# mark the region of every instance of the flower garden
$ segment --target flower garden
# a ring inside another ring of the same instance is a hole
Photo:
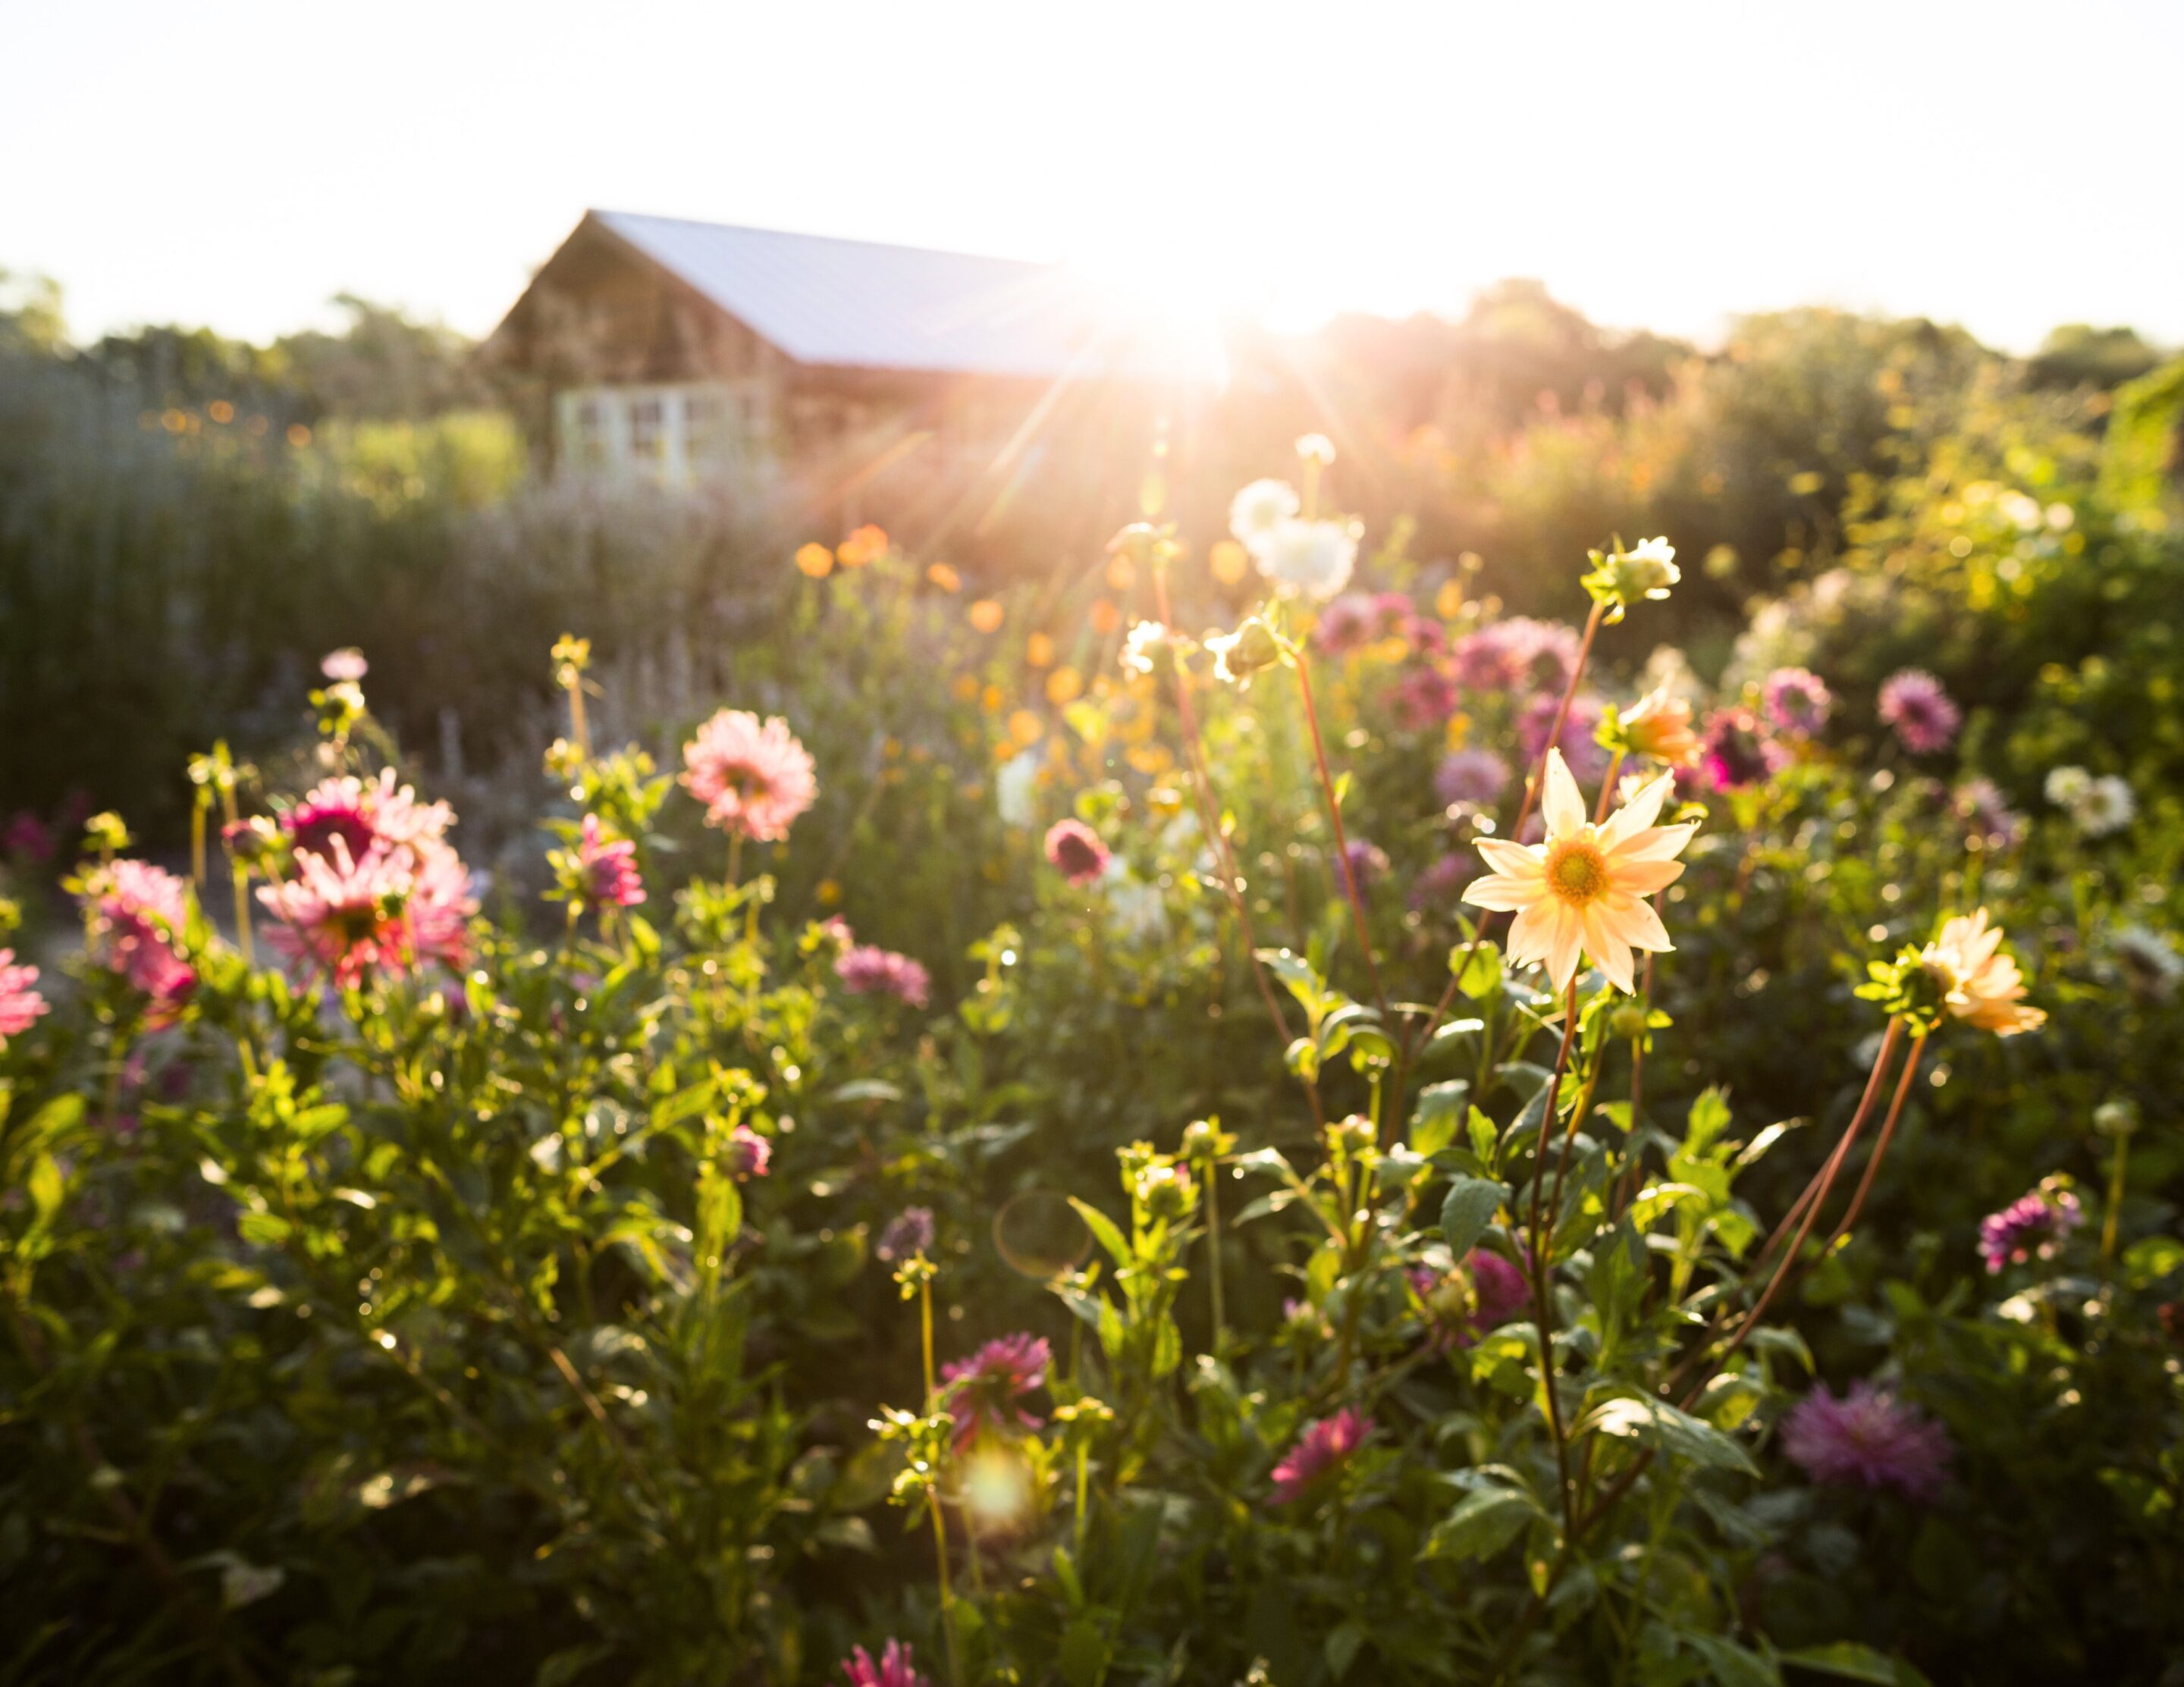
[[[2178,1231],[2184,745],[2175,712],[2184,557],[2153,494],[2084,454],[2043,456],[2000,423],[1857,493],[1843,565],[1761,602],[1708,680],[1658,631],[1697,573],[1675,536],[1607,537],[1512,610],[1475,557],[1424,562],[1343,509],[1343,460],[1317,435],[1233,498],[1223,532],[1138,521],[1067,588],[974,589],[870,527],[787,558],[778,661],[649,749],[606,729],[622,704],[580,628],[532,658],[560,703],[527,841],[480,866],[460,814],[375,712],[370,649],[334,650],[295,699],[301,749],[251,760],[210,743],[188,761],[188,844],[162,865],[120,810],[11,831],[13,948],[0,951],[0,1595],[8,1680],[972,1684],[2184,1680],[2184,1245]]]

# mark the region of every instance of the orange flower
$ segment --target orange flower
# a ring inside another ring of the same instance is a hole
[[[969,702],[976,700],[979,694],[980,685],[977,677],[970,673],[958,674],[950,685],[951,693],[960,701]]]
[[[1076,699],[1083,692],[1082,676],[1074,667],[1066,665],[1055,670],[1048,677],[1045,688],[1048,700],[1057,705],[1064,705]]]
[[[824,579],[834,567],[834,554],[827,546],[811,542],[800,548],[794,556],[795,565],[801,572],[812,579]]]
[[[1975,1027],[2006,1037],[2039,1027],[2046,1020],[2044,1011],[2022,1004],[2027,990],[2015,960],[1999,950],[2003,930],[1991,924],[1983,906],[1970,916],[1954,917],[1946,921],[1938,938],[1923,949],[1919,960],[1943,989],[1949,1014]]]
[[[1007,729],[1010,738],[1020,747],[1028,748],[1036,743],[1044,734],[1044,724],[1039,716],[1029,710],[1018,709],[1011,715],[1007,722]]]
[[[1089,624],[1095,633],[1103,637],[1112,635],[1121,626],[1121,612],[1115,604],[1105,598],[1093,602],[1089,613]]]
[[[1584,799],[1557,748],[1548,752],[1542,806],[1547,834],[1544,844],[1529,846],[1485,838],[1476,846],[1495,872],[1468,886],[1462,899],[1485,909],[1516,911],[1507,944],[1512,961],[1544,963],[1557,994],[1568,988],[1583,952],[1624,992],[1635,992],[1633,949],[1667,953],[1674,945],[1646,898],[1682,876],[1683,864],[1676,860],[1696,829],[1690,824],[1660,827],[1653,824],[1674,782],[1671,775],[1662,774],[1598,827],[1590,822]]]
[[[997,599],[986,599],[975,601],[969,608],[967,614],[972,626],[980,633],[991,634],[999,629],[1004,619],[1003,605]]]
[[[867,524],[855,530],[837,549],[838,559],[844,568],[855,570],[885,556],[889,547],[888,535],[877,526]]]
[[[934,563],[927,569],[927,577],[934,585],[949,593],[955,593],[960,589],[961,579],[957,570],[944,563]]]
[[[1105,577],[1109,587],[1118,592],[1127,592],[1134,585],[1136,576],[1135,565],[1129,556],[1118,554],[1111,558],[1106,568]]]
[[[1054,663],[1056,654],[1054,640],[1044,632],[1034,632],[1027,637],[1026,659],[1028,664],[1035,668],[1047,668]]]
[[[1689,702],[1671,696],[1665,684],[1651,692],[1619,717],[1631,749],[1638,754],[1652,756],[1674,767],[1696,766],[1702,752],[1702,742],[1691,728],[1692,710]]]
[[[1217,580],[1226,585],[1235,585],[1245,578],[1250,566],[1248,554],[1242,545],[1233,539],[1224,539],[1213,543],[1208,553],[1209,565]]]

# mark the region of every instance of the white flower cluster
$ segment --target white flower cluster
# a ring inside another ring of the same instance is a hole
[[[2127,782],[2114,775],[2095,777],[2081,766],[2065,766],[2050,771],[2043,787],[2048,800],[2065,811],[2081,833],[2089,838],[2109,835],[2129,825],[2137,815],[2136,799]]]
[[[1279,588],[1294,592],[1316,601],[1326,601],[1345,589],[1354,569],[1362,526],[1351,518],[1305,519],[1297,492],[1285,482],[1267,478],[1247,485],[1231,501],[1230,532],[1254,560],[1262,574]]]

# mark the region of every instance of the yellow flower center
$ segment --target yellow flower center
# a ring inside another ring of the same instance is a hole
[[[1609,872],[1602,853],[1590,839],[1578,838],[1555,846],[1546,863],[1546,880],[1556,897],[1572,906],[1582,906],[1602,894],[1609,886]]]

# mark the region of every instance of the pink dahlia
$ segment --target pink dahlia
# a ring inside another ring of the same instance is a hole
[[[1493,752],[1480,747],[1453,751],[1442,760],[1434,777],[1435,793],[1445,805],[1467,804],[1480,808],[1496,804],[1508,786],[1512,772],[1507,761]]]
[[[1465,1348],[1509,1320],[1523,1309],[1531,1292],[1522,1270],[1491,1250],[1474,1248],[1458,1268],[1443,1273],[1425,1267],[1413,1267],[1408,1274],[1412,1286],[1433,1324],[1435,1346]]]
[[[772,1142],[745,1124],[738,1123],[731,1133],[725,1156],[727,1171],[738,1182],[766,1175],[770,1168]]]
[[[813,760],[780,716],[764,720],[749,711],[722,710],[702,724],[683,749],[686,771],[680,781],[694,797],[706,805],[706,821],[733,833],[766,843],[784,839],[794,821],[812,805],[817,792]]]
[[[2052,1179],[1981,1221],[1978,1246],[1990,1274],[2000,1273],[2009,1263],[2025,1264],[2036,1256],[2044,1260],[2053,1258],[2062,1241],[2084,1222],[2083,1207],[2074,1193]]]
[[[351,854],[345,837],[333,835],[327,853],[300,849],[294,858],[294,876],[259,889],[258,899],[280,924],[270,937],[274,946],[295,960],[323,967],[344,988],[356,983],[375,967],[398,976],[415,959],[406,907],[415,880],[407,855],[372,848],[359,860]]]
[[[469,919],[478,912],[479,904],[470,893],[470,874],[451,849],[443,845],[422,849],[413,855],[415,864],[406,912],[411,953],[416,961],[437,960],[452,969],[461,968],[468,960]]]
[[[0,1048],[4,1048],[8,1039],[28,1029],[34,1021],[48,1011],[48,1005],[33,988],[40,974],[36,966],[14,964],[14,950],[0,948]]]
[[[1051,1354],[1046,1339],[1019,1333],[988,1342],[969,1358],[950,1364],[943,1371],[956,1423],[953,1443],[961,1450],[989,1433],[1006,1434],[1039,1429],[1042,1420],[1022,1410],[1022,1397],[1045,1385]]]
[[[352,775],[324,779],[282,816],[281,827],[294,850],[326,855],[337,836],[347,843],[353,860],[360,860],[376,843],[391,847],[413,847],[442,841],[454,818],[447,802],[421,803],[412,787],[398,784],[394,770],[387,768],[369,783]]]
[[[1914,754],[1935,753],[1949,746],[1961,722],[1961,712],[1935,676],[1922,669],[1907,668],[1892,676],[1880,688],[1877,711],[1881,721],[1892,727],[1905,749]]]
[[[1783,764],[1783,752],[1767,737],[1763,721],[1749,709],[1734,708],[1716,711],[1707,721],[1703,737],[1704,755],[1701,765],[1713,788],[1727,791],[1746,788],[1764,781]]]
[[[635,843],[624,839],[609,840],[604,834],[597,815],[588,813],[583,819],[577,855],[587,900],[594,907],[627,907],[644,903],[648,899],[635,860]]]
[[[150,1017],[156,1022],[172,1020],[195,983],[195,972],[184,957],[183,938],[188,918],[189,894],[184,880],[148,862],[120,859],[98,867],[86,877],[81,894],[89,905],[88,945],[91,956],[151,999]]]
[[[1940,1492],[1952,1454],[1950,1440],[1940,1424],[1889,1394],[1860,1380],[1840,1400],[1822,1385],[1791,1412],[1783,1427],[1783,1446],[1789,1456],[1819,1483],[1894,1489],[1915,1500],[1931,1500]]]
[[[911,1647],[891,1638],[886,1644],[878,1664],[861,1645],[843,1665],[850,1687],[932,1687],[928,1679],[915,1668]]]
[[[1310,1424],[1272,1473],[1274,1503],[1282,1504],[1294,1500],[1323,1475],[1348,1459],[1364,1441],[1374,1427],[1371,1419],[1346,1406],[1332,1417]]]
[[[894,997],[916,1008],[926,1006],[929,990],[929,974],[923,966],[910,957],[872,945],[855,945],[847,949],[836,961],[835,971],[845,990],[853,995],[878,994]]]
[[[1828,687],[1816,676],[1803,668],[1785,668],[1771,673],[1763,685],[1762,694],[1767,715],[1777,728],[1797,738],[1811,737],[1825,725],[1831,711],[1833,699]]]
[[[1045,858],[1073,885],[1086,886],[1098,879],[1109,864],[1110,850],[1089,827],[1072,817],[1057,821],[1045,836]]]

